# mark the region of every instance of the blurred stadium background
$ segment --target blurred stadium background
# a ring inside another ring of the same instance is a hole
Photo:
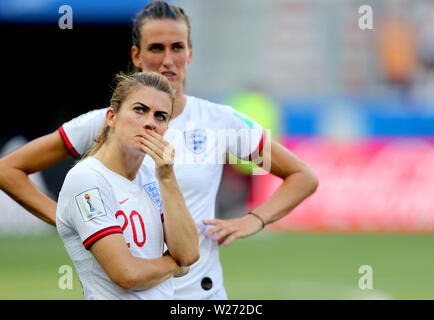
[[[432,251],[434,224],[434,202],[431,197],[434,185],[434,0],[322,0],[235,0],[204,1],[180,0],[170,2],[183,7],[192,20],[193,59],[187,80],[187,93],[222,103],[231,103],[272,130],[273,135],[313,168],[320,178],[320,185],[316,193],[285,218],[267,227],[265,231],[220,250],[228,294],[230,299],[434,299],[434,255]],[[2,99],[4,114],[0,131],[0,154],[4,155],[32,139],[55,130],[64,122],[81,113],[108,105],[113,76],[118,72],[128,70],[131,17],[149,2],[136,0],[110,1],[5,0],[0,3],[0,32],[2,43]],[[59,290],[59,268],[63,265],[72,265],[55,230],[27,213],[0,191],[0,299],[82,299],[81,287],[75,274],[73,290]],[[244,173],[247,169],[227,165],[217,201],[218,215],[223,218],[240,215],[259,204],[275,190],[280,181],[267,175],[250,177]],[[56,200],[66,171],[73,165],[72,159],[33,176],[34,183]],[[59,6],[69,4],[73,10],[73,30],[61,30],[58,26]],[[373,30],[360,30],[360,5],[370,5],[373,11]],[[373,267],[373,288],[362,290],[359,286],[362,265]]]

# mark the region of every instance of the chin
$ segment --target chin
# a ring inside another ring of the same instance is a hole
[[[142,144],[138,143],[130,146],[129,151],[131,155],[141,156],[146,155],[146,152],[141,149],[141,145]]]
[[[178,91],[179,85],[180,87],[179,81],[178,81],[174,79],[173,80],[169,80],[171,86],[173,91],[176,93],[177,89]]]
[[[143,156],[147,155],[147,153],[141,149],[135,149],[134,152],[135,155],[139,156]]]

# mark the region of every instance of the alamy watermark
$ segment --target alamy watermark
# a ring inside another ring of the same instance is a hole
[[[360,15],[358,23],[360,30],[373,30],[373,8],[369,5],[363,5],[359,7],[358,12]],[[63,15],[58,19],[58,24],[59,28],[63,30],[68,29],[73,29],[73,8],[69,5],[61,5],[59,8],[58,13]]]
[[[359,18],[358,24],[360,29],[363,30],[371,30],[374,28],[373,23],[373,10],[371,6],[369,5],[362,5],[361,7],[360,5],[358,12],[361,16]]]
[[[71,266],[69,265],[63,265],[59,267],[58,272],[61,275],[58,281],[58,285],[59,289],[64,290],[72,290],[73,288],[73,270]]]
[[[358,273],[363,275],[359,278],[358,284],[360,289],[363,290],[369,289],[373,289],[373,270],[371,266],[369,265],[361,265],[359,268]]]
[[[58,13],[63,15],[58,19],[58,24],[59,28],[63,30],[68,29],[73,29],[73,11],[71,6],[67,5],[63,5],[59,7]]]
[[[185,131],[172,128],[169,128],[165,134],[165,138],[174,146],[185,144],[186,148],[175,148],[176,157],[175,164],[227,164],[247,164],[251,161],[260,166],[260,168],[252,168],[252,175],[263,175],[268,173],[271,168],[271,129],[253,128],[236,130],[234,129],[213,129],[196,127],[194,121],[187,121]],[[236,157],[225,157],[229,153]]]

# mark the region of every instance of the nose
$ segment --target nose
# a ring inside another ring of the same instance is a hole
[[[164,67],[169,68],[173,65],[173,61],[172,54],[170,50],[171,49],[166,49],[164,55],[163,60],[162,64],[163,62]]]
[[[146,131],[148,129],[154,131],[155,131],[157,127],[156,122],[153,116],[153,114],[150,114],[146,117],[145,118],[143,123],[143,127]]]

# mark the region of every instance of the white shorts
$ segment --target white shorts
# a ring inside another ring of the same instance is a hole
[[[220,289],[215,292],[209,297],[208,296],[207,300],[228,300],[227,294],[225,288],[222,286]]]
[[[205,295],[201,294],[202,298],[198,298],[198,296],[193,294],[192,296],[191,291],[191,289],[174,291],[174,300],[224,300],[228,300],[227,294],[225,289],[222,285],[221,288],[216,290],[212,293],[209,295]]]

